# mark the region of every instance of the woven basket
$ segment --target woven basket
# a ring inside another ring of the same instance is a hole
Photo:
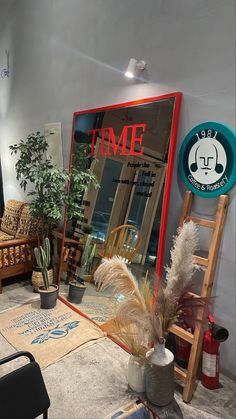
[[[41,268],[34,268],[32,275],[32,285],[35,291],[38,291],[38,288],[44,286],[43,275],[41,270],[39,269]],[[53,269],[51,268],[49,269],[48,270],[48,274],[49,284],[51,285],[53,282]]]

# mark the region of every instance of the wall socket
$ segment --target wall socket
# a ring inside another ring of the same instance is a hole
[[[45,124],[44,131],[45,129],[45,136],[47,140],[49,146],[47,152],[47,157],[51,156],[53,164],[57,165],[59,167],[63,168],[63,161],[62,140],[62,129],[60,121],[55,123],[49,123]]]

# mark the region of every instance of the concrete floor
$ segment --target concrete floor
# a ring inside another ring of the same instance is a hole
[[[127,387],[127,366],[129,355],[118,346],[108,339],[106,339],[78,352],[74,351],[68,356],[43,370],[43,375],[51,401],[51,406],[49,410],[49,419],[101,419],[121,406],[138,397]],[[235,397],[236,393],[236,383],[221,374],[221,388],[213,391],[207,390],[199,383],[191,403],[187,404],[182,402],[180,385],[176,384],[175,401],[165,408],[157,408],[156,411],[161,418],[208,419],[218,418],[227,419],[232,419],[236,417]],[[0,312],[40,297],[33,293],[30,285],[27,281],[4,286],[3,293],[0,297]],[[1,358],[15,351],[15,349],[0,335]],[[1,367],[1,375],[9,371]]]

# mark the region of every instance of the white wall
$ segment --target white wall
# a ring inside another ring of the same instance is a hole
[[[7,80],[0,79],[1,103],[0,149],[3,160],[4,189],[5,199],[20,197],[22,193],[14,177],[14,160],[9,156],[8,146],[33,130],[43,130],[44,123],[61,121],[63,128],[64,156],[68,159],[72,117],[73,111],[111,104],[173,91],[182,91],[184,95],[178,140],[178,149],[188,131],[197,124],[209,120],[221,121],[235,128],[235,52],[234,48],[235,30],[235,0],[229,0],[118,0],[20,0],[10,2],[13,7],[9,16],[9,6],[4,10],[7,1],[0,0],[1,12],[5,14],[0,31],[0,67],[5,48],[9,46],[11,55],[11,77]],[[216,320],[230,330],[230,339],[222,345],[222,356],[221,369],[235,376],[235,237],[234,233],[235,219],[235,190],[230,192],[230,206],[218,262],[214,292],[218,297],[215,303]],[[176,158],[167,237],[167,256],[170,247],[172,235],[177,225],[184,191],[183,185],[177,174],[177,162]],[[139,57],[147,61],[150,81],[146,84],[129,82],[122,75],[130,57]],[[213,213],[213,203],[209,200],[197,199],[196,210],[201,215]]]

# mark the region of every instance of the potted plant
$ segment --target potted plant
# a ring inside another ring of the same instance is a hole
[[[73,158],[73,167],[70,172],[58,167],[52,163],[52,157],[45,157],[48,147],[47,138],[38,131],[27,136],[27,138],[14,145],[10,145],[11,154],[20,155],[15,165],[17,178],[20,182],[20,185],[30,198],[29,206],[31,215],[37,226],[37,234],[39,245],[41,245],[45,237],[50,237],[51,230],[63,219],[63,213],[65,204],[67,208],[67,220],[78,219],[83,213],[82,201],[84,194],[92,184],[95,188],[99,186],[97,179],[90,168],[91,159],[88,146],[81,145],[80,150]],[[71,187],[68,193],[68,183]]]
[[[19,156],[15,166],[17,178],[20,182],[20,185],[30,198],[29,206],[31,215],[37,227],[38,246],[42,245],[45,236],[50,238],[51,229],[62,219],[62,210],[67,198],[66,186],[69,178],[66,171],[53,165],[51,157],[47,158],[46,154],[48,147],[46,137],[39,132],[28,135],[26,139],[18,141],[19,143],[9,146],[11,153]]]
[[[86,287],[84,281],[87,279],[84,277],[90,273],[92,264],[96,251],[96,244],[91,245],[92,235],[88,235],[84,246],[79,264],[76,273],[76,279],[69,281],[69,289],[68,300],[77,304],[81,303]]]
[[[147,336],[143,335],[143,330],[137,327],[137,325],[133,322],[128,322],[123,318],[119,317],[115,317],[112,321],[107,324],[105,330],[116,337],[129,349],[130,353],[130,357],[128,363],[128,383],[131,389],[136,392],[141,393],[145,392],[145,358],[147,351]]]
[[[38,248],[34,248],[34,252],[37,263],[37,267],[41,270],[42,274],[43,282],[43,286],[38,287],[38,291],[40,294],[41,304],[41,308],[46,309],[52,309],[56,305],[58,290],[58,286],[54,284],[50,283],[49,275],[50,263],[50,242],[48,238],[45,238],[42,246]]]
[[[96,271],[94,277],[95,283],[101,291],[109,287],[113,289],[113,294],[121,293],[126,297],[118,306],[116,315],[119,320],[126,324],[134,324],[140,334],[147,335],[146,350],[151,344],[155,347],[147,352],[145,366],[145,384],[147,397],[151,403],[163,406],[171,402],[174,395],[174,356],[164,345],[171,326],[179,320],[190,315],[190,309],[193,317],[195,308],[204,307],[208,302],[206,298],[196,297],[187,291],[191,289],[194,273],[198,268],[194,260],[194,255],[198,244],[197,229],[195,224],[191,221],[184,224],[182,228],[178,230],[178,235],[174,239],[174,245],[171,251],[171,266],[167,268],[166,283],[162,284],[158,279],[158,289],[154,301],[149,284],[146,279],[140,289],[134,277],[122,260],[116,256],[110,259],[104,259]]]
[[[11,153],[19,156],[15,166],[17,178],[20,182],[20,185],[30,198],[29,208],[32,219],[35,226],[35,234],[38,239],[38,247],[42,246],[45,237],[51,238],[51,231],[57,224],[63,220],[65,205],[67,208],[67,220],[77,220],[79,216],[83,215],[83,208],[82,203],[84,194],[91,185],[98,187],[97,179],[90,168],[91,162],[88,146],[81,145],[78,152],[73,158],[73,162],[74,166],[70,172],[57,167],[52,162],[52,157],[45,157],[48,147],[47,138],[38,131],[27,136],[27,138],[19,141],[19,143],[9,146]],[[68,185],[70,185],[70,189],[68,193]]]
[[[53,282],[53,269],[51,265],[50,243],[49,239],[45,238],[43,242],[43,246],[34,249],[35,259],[37,264],[38,265],[33,267],[33,271],[31,281],[35,292],[39,292],[39,288],[46,285],[45,284],[44,275],[47,275],[47,279],[50,286]],[[42,268],[42,252],[43,252],[45,256],[45,260],[47,267],[43,269]],[[44,269],[46,269],[47,273],[48,274],[44,274]]]

